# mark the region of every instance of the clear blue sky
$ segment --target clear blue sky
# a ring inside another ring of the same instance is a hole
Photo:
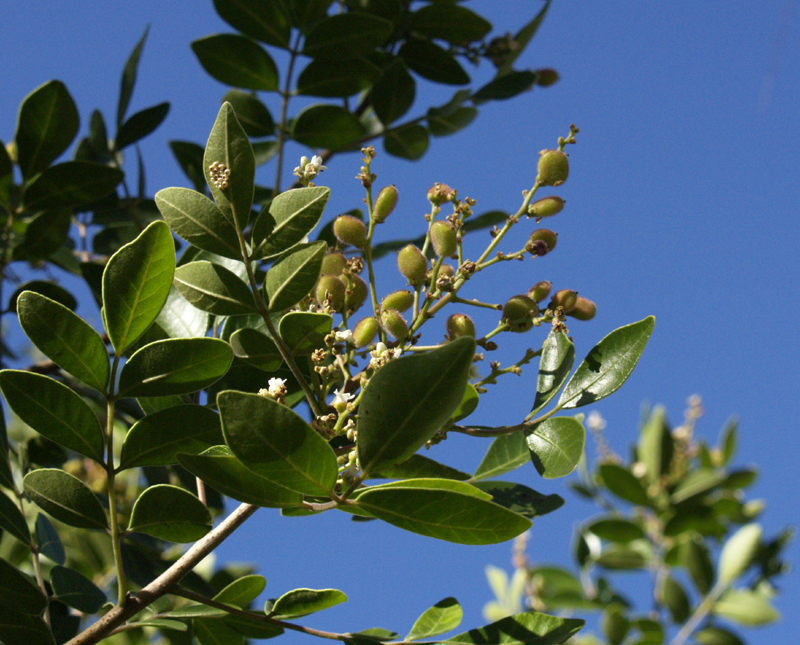
[[[522,189],[533,183],[538,150],[553,146],[572,121],[580,126],[579,144],[571,147],[571,175],[559,193],[569,204],[552,226],[560,235],[557,251],[546,258],[508,268],[510,273],[488,278],[474,296],[500,301],[542,279],[577,290],[599,304],[595,321],[571,325],[580,357],[609,330],[654,313],[658,325],[638,368],[623,390],[596,406],[608,422],[607,435],[614,449],[627,455],[643,401],[665,404],[674,423],[680,422],[688,395],[702,394],[706,415],[698,430],[712,442],[731,414],[742,422],[738,464],[759,464],[762,474],[750,494],[770,502],[762,520],[767,536],[798,520],[798,421],[793,409],[800,398],[797,370],[800,353],[797,249],[800,245],[800,18],[795,0],[751,4],[722,2],[575,2],[556,0],[539,34],[517,65],[522,68],[555,67],[563,78],[556,86],[486,107],[470,129],[437,142],[422,160],[414,165],[380,156],[375,163],[380,183],[397,183],[402,202],[384,231],[388,238],[421,230],[425,189],[440,180],[479,200],[476,210],[516,210]],[[173,105],[166,123],[142,145],[150,194],[163,187],[188,185],[165,145],[170,138],[204,142],[226,88],[204,74],[188,46],[193,39],[230,30],[215,14],[210,0],[16,3],[0,23],[0,139],[12,139],[19,102],[34,88],[53,77],[64,80],[79,106],[84,134],[93,107],[113,119],[122,65],[148,22],[152,24],[131,106],[132,112],[168,99]],[[480,610],[491,595],[482,571],[487,563],[509,568],[510,545],[461,547],[415,536],[379,523],[354,524],[339,514],[284,520],[275,511],[263,510],[219,552],[220,558],[257,562],[273,598],[294,587],[339,587],[351,596],[349,603],[308,620],[308,625],[347,632],[379,625],[405,633],[419,613],[445,596],[455,595],[465,608],[465,628],[481,623]],[[529,551],[532,560],[566,563],[573,524],[592,510],[569,497],[565,509],[534,522]],[[514,423],[529,410],[535,381],[532,371],[485,400],[475,423]],[[333,187],[329,216],[359,205],[356,156],[336,157],[318,183]],[[747,637],[752,645],[792,641],[800,585],[796,574],[781,580],[783,622]],[[487,15],[499,33],[512,32],[536,12],[539,2],[479,0],[466,4]],[[433,455],[461,468],[474,469],[488,443],[455,436]],[[565,480],[544,481],[530,468],[515,472],[516,479],[542,492],[565,494]],[[532,333],[514,340],[517,352],[544,339]],[[82,312],[97,322],[97,312],[85,307]],[[486,78],[490,71],[484,64],[475,77]]]

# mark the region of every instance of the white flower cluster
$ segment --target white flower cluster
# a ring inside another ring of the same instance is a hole
[[[223,190],[227,189],[229,185],[229,180],[231,173],[230,169],[222,163],[217,161],[213,163],[209,166],[209,169],[211,180],[218,189]]]
[[[299,178],[305,184],[311,181],[321,172],[327,169],[327,167],[322,165],[323,161],[321,157],[314,155],[311,160],[304,156],[300,159],[300,165],[294,169],[293,174]]]

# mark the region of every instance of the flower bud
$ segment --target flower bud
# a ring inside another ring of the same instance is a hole
[[[419,286],[425,282],[426,275],[428,268],[428,261],[422,252],[412,244],[410,244],[400,250],[398,254],[398,267],[401,273],[408,281],[413,286]]]
[[[345,309],[351,313],[357,311],[367,299],[369,292],[367,285],[363,279],[353,273],[343,279],[346,283],[345,302]]]
[[[434,222],[431,226],[430,232],[431,242],[434,250],[439,257],[448,257],[454,254],[457,249],[457,235],[453,225],[449,222],[443,220]]]
[[[540,153],[540,158],[538,162],[538,181],[540,185],[558,186],[564,183],[568,177],[569,169],[569,164],[567,155],[559,150],[545,150]]]
[[[535,70],[536,78],[536,84],[542,87],[547,87],[554,84],[560,80],[560,76],[556,70],[548,68]]]
[[[339,277],[330,275],[322,275],[319,280],[316,287],[315,294],[316,299],[321,306],[327,298],[333,311],[340,313],[343,311],[345,305],[346,289],[345,285]]]
[[[450,316],[446,323],[447,336],[451,340],[465,336],[475,337],[475,325],[471,318],[465,314],[456,313]]]
[[[399,341],[405,340],[408,335],[408,326],[402,315],[396,310],[389,309],[381,312],[381,325],[387,333],[395,339]]]
[[[356,348],[361,348],[371,344],[377,333],[379,328],[377,319],[373,317],[368,317],[361,320],[355,327],[353,331],[353,340]]]
[[[529,330],[533,325],[532,318],[539,314],[538,305],[534,300],[525,295],[516,295],[509,299],[504,306],[502,318],[510,327],[511,331],[522,332]]]
[[[561,212],[565,204],[565,200],[557,196],[548,196],[529,204],[527,212],[529,217],[535,217],[538,221],[543,218],[553,216]]]
[[[595,317],[596,313],[596,304],[588,299],[578,296],[575,304],[571,311],[567,312],[569,316],[582,321],[588,321]]]
[[[407,290],[400,290],[392,293],[383,298],[381,302],[381,310],[393,309],[403,313],[412,306],[414,301],[414,294]]]
[[[564,289],[558,291],[553,295],[548,308],[553,309],[560,306],[565,313],[569,313],[575,306],[578,298],[577,292],[570,290]]]
[[[396,206],[398,199],[398,192],[395,186],[391,185],[383,188],[379,193],[375,201],[372,214],[373,220],[377,223],[383,223]]]
[[[530,288],[527,294],[529,297],[538,303],[545,299],[550,293],[552,286],[551,282],[547,281],[540,281]]]
[[[555,248],[557,241],[557,234],[547,229],[536,229],[531,235],[528,242],[525,246],[526,250],[535,256],[544,256]]]
[[[347,215],[340,215],[334,220],[333,229],[334,234],[338,240],[344,244],[348,244],[362,249],[366,243],[367,230],[365,225],[362,221],[355,217]]]
[[[434,186],[429,189],[427,193],[427,198],[432,205],[439,206],[452,198],[455,192],[450,187],[445,184],[441,184],[437,182]]]
[[[442,263],[437,274],[437,277],[446,276],[450,277],[454,277],[455,271],[452,265],[446,263]],[[427,271],[426,276],[426,282],[429,282],[432,276],[433,270],[432,268]]]
[[[344,270],[347,266],[347,260],[343,254],[334,252],[328,254],[323,257],[321,271],[321,275],[341,275]]]

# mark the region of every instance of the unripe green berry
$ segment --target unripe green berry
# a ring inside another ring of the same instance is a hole
[[[530,288],[527,295],[538,303],[545,299],[550,294],[552,286],[552,283],[548,281],[540,281]]]
[[[448,201],[454,196],[454,192],[450,187],[445,184],[437,183],[427,191],[427,198],[432,205],[439,206]]]
[[[569,316],[582,321],[588,321],[595,317],[597,309],[595,303],[585,298],[578,296],[575,305],[568,313]]]
[[[529,330],[533,325],[532,318],[539,313],[538,306],[536,302],[526,295],[516,295],[509,299],[504,306],[502,319],[510,326],[512,331],[519,332],[523,332]]]
[[[419,286],[425,282],[426,275],[428,268],[428,261],[422,252],[412,244],[410,244],[400,250],[398,254],[398,267],[400,272],[408,281],[413,286]]]
[[[538,180],[540,185],[559,186],[565,182],[569,173],[569,164],[567,155],[559,150],[545,150],[540,153],[540,158],[538,162]]]
[[[347,286],[345,298],[345,307],[348,312],[352,313],[358,310],[365,302],[369,294],[368,286],[362,278],[355,274],[351,274],[343,278]]]
[[[366,226],[362,221],[355,217],[347,215],[340,215],[335,220],[333,226],[333,232],[337,239],[344,244],[348,244],[362,249],[366,244],[367,230]]]
[[[410,308],[413,304],[414,300],[414,294],[407,290],[400,290],[392,293],[383,298],[381,302],[381,310],[392,309],[403,312]]]
[[[536,78],[536,84],[542,87],[547,87],[554,84],[560,80],[560,76],[556,70],[548,68],[535,70]]]
[[[389,309],[381,312],[381,325],[388,334],[396,340],[401,341],[405,340],[408,335],[408,326],[402,315],[396,310]]]
[[[554,216],[561,212],[565,204],[565,200],[557,196],[548,196],[529,204],[527,212],[529,217],[535,217],[537,221],[545,217]]]
[[[451,340],[465,336],[475,337],[475,325],[471,318],[465,314],[456,313],[450,316],[446,323],[447,336]]]
[[[436,254],[440,257],[448,257],[454,254],[457,249],[457,235],[452,223],[443,220],[434,222],[431,226],[430,233],[431,243]]]
[[[344,283],[339,277],[331,275],[324,275],[320,277],[316,287],[315,296],[317,301],[321,306],[327,298],[331,307],[335,312],[340,313],[344,310],[346,294],[346,288]]]
[[[383,188],[378,195],[375,201],[372,214],[373,220],[377,223],[383,223],[396,206],[398,199],[398,192],[395,186],[391,185]]]
[[[534,256],[544,256],[555,248],[557,241],[557,234],[547,229],[536,229],[531,235],[528,242],[524,248]]]
[[[577,292],[566,289],[562,289],[553,294],[551,301],[548,308],[553,309],[560,306],[563,309],[564,313],[569,313],[576,305],[578,297]]]
[[[377,319],[373,317],[363,318],[353,329],[353,340],[356,348],[361,348],[371,344],[378,331],[379,327]]]
[[[343,254],[336,252],[330,253],[324,256],[321,269],[321,275],[341,275],[347,266],[347,260]]]

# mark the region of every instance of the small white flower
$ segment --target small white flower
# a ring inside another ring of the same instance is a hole
[[[603,418],[600,413],[595,410],[590,413],[587,419],[587,424],[592,431],[599,432],[606,428],[606,422]]]
[[[335,331],[334,335],[336,342],[343,343],[353,342],[353,334],[351,330],[347,329],[343,331]]]
[[[326,166],[322,165],[323,159],[319,156],[314,155],[309,163],[312,166],[316,173],[318,173],[324,170],[328,170]]]
[[[274,378],[270,378],[268,382],[268,390],[270,394],[274,396],[278,396],[285,393],[285,387],[286,379]]]
[[[337,404],[345,405],[351,400],[355,398],[354,394],[344,392],[340,392],[337,388],[334,393],[335,397],[333,404],[336,408]]]
[[[469,379],[474,381],[478,381],[482,379],[482,377],[476,365],[473,363],[470,368]]]
[[[370,353],[374,358],[378,358],[382,356],[388,349],[385,343],[379,341],[376,345],[374,350]]]

